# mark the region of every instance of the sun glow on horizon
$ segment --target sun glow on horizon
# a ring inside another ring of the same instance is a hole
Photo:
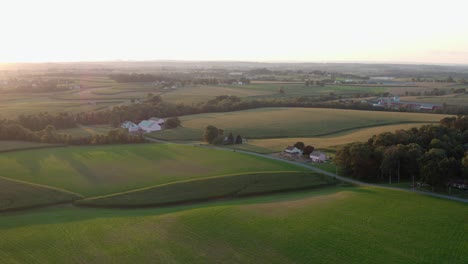
[[[66,1],[48,0],[40,1],[16,0],[0,4],[0,31],[3,36],[0,42],[0,62],[96,61],[123,60],[226,60],[267,61],[371,61],[441,63],[468,63],[468,18],[465,14],[467,4],[460,0],[432,1],[404,1],[400,0],[388,2],[363,0],[349,1],[304,1],[300,0],[278,1],[217,1],[211,0],[189,1],[180,0],[170,1],[146,1],[142,0],[124,1]]]

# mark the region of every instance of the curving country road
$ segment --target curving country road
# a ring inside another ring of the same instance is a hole
[[[215,146],[204,145],[189,143],[177,143],[155,139],[149,137],[145,137],[146,140],[153,142],[171,144],[177,144],[208,148],[216,149],[225,151],[236,152],[270,159],[288,163],[293,164],[324,175],[338,179],[344,182],[362,186],[368,186],[386,189],[403,191],[421,194],[439,198],[451,200],[466,203],[468,203],[468,199],[466,199],[440,194],[409,189],[394,187],[385,186],[374,184],[367,183],[345,177],[314,167],[298,162],[287,160],[272,156],[253,152],[242,150],[235,149],[231,149]]]

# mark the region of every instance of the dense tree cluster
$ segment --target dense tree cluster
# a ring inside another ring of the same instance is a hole
[[[431,185],[432,187],[443,186],[453,179],[468,178],[468,116],[443,118],[438,126],[428,125],[408,130],[399,130],[393,133],[388,132],[377,135],[369,139],[367,143],[352,143],[341,148],[336,152],[335,162],[346,175],[358,179],[368,181],[377,181],[388,180],[388,182],[412,179]]]
[[[300,141],[294,144],[294,147],[301,150],[302,151],[302,155],[307,156],[308,156],[313,152],[315,148],[313,146],[309,145],[305,145],[305,143]]]
[[[235,138],[231,131],[226,137],[224,134],[224,130],[216,127],[212,125],[208,125],[205,129],[205,130],[202,137],[203,137],[203,141],[204,141],[210,144],[219,145],[223,145],[242,144],[243,142],[242,137],[238,134]]]
[[[164,125],[166,129],[170,129],[179,127],[181,123],[180,119],[177,117],[171,117],[166,120]]]

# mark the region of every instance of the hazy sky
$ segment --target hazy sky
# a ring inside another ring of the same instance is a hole
[[[147,0],[0,0],[0,62],[35,61],[85,61],[108,60],[238,60],[261,61],[376,61],[442,63],[459,63],[468,64],[468,0],[425,1],[413,0],[370,1],[366,0],[341,1],[337,0],[304,1],[296,0],[274,1],[246,0]]]

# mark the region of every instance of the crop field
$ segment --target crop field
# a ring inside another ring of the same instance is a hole
[[[401,97],[401,100],[404,101],[414,102],[429,103],[443,104],[452,105],[457,105],[468,106],[468,94],[459,94],[455,95],[451,94],[452,95],[442,96],[413,96]]]
[[[340,85],[313,86],[306,87],[304,83],[252,83],[254,84],[242,85],[226,85],[222,87],[235,87],[239,89],[269,92],[271,95],[265,95],[255,96],[255,98],[261,97],[264,98],[272,97],[276,98],[281,97],[310,96],[319,96],[322,94],[326,94],[333,93],[339,95],[348,95],[358,93],[365,93],[376,94],[380,93],[385,92],[385,87],[375,87]],[[280,95],[279,91],[282,87],[284,93]]]
[[[5,263],[148,263],[152,262],[171,263],[357,263],[445,263],[464,264],[468,258],[466,230],[468,205],[407,192],[359,187],[334,187],[315,190],[214,202],[198,205],[132,210],[112,209],[80,208],[65,206],[10,213],[1,213],[0,220],[0,259]]]
[[[90,89],[81,91],[77,91],[73,93],[64,93],[57,95],[53,96],[54,99],[59,100],[117,100],[115,99],[122,100],[126,100],[144,98],[149,93],[157,94],[161,91],[158,89],[146,89],[140,90],[136,89],[134,90],[114,90],[110,88],[107,87],[103,88]]]
[[[163,100],[175,103],[183,103],[187,104],[203,102],[213,98],[217,96],[224,95],[243,97],[260,96],[269,95],[278,92],[276,91],[269,91],[257,89],[246,89],[241,86],[233,85],[226,85],[224,86],[196,86],[179,88],[174,90],[170,90],[166,92],[162,95]]]
[[[32,98],[25,98],[18,100],[0,102],[0,118],[15,118],[22,114],[36,114],[40,112],[45,112],[54,113],[63,112],[74,113],[100,110],[111,106],[123,103],[122,101],[116,100],[99,101],[95,102],[79,101],[75,101],[57,100],[46,97],[36,97]]]
[[[19,150],[23,150],[41,148],[43,148],[56,147],[61,145],[44,143],[32,142],[25,141],[7,140],[0,140],[0,152],[14,151]]]
[[[76,202],[80,205],[103,206],[113,206],[128,207],[137,206],[160,205],[187,202],[200,201],[219,198],[233,198],[241,196],[310,188],[315,188],[335,184],[338,182],[329,177],[315,173],[297,172],[277,172],[237,174],[184,181],[154,186],[138,190],[98,197],[88,198]]]
[[[75,138],[76,137],[86,137],[91,136],[96,134],[100,134],[102,135],[107,134],[109,130],[115,129],[115,128],[109,125],[97,125],[89,126],[79,125],[79,126],[75,128],[65,129],[58,130],[58,132],[64,134],[68,134]]]
[[[302,108],[260,108],[260,109],[223,113],[214,113],[185,116],[181,117],[182,127],[176,129],[159,131],[151,133],[150,136],[157,138],[168,140],[201,140],[205,127],[211,125],[221,128],[227,133],[232,132],[234,135],[239,134],[249,139],[256,138],[304,137],[315,137],[329,135],[336,133],[362,128],[394,124],[413,123],[426,123],[437,122],[446,115],[440,115],[416,113],[400,113],[369,111],[361,111],[334,109]]]
[[[238,173],[285,171],[302,171],[303,169],[293,165],[281,163],[260,157],[256,157],[231,151],[224,151],[200,147],[171,144],[140,144],[136,145],[120,145],[54,148],[4,153],[0,154],[0,176],[32,183],[46,185],[74,192],[88,197],[132,190],[171,182]]]
[[[0,177],[0,212],[6,210],[25,208],[37,206],[69,202],[82,198],[80,195],[66,191],[50,187],[27,183]]]
[[[78,89],[67,90],[59,92],[32,93],[0,93],[0,118],[14,118],[21,114],[34,114],[40,112],[47,112],[52,113],[63,112],[74,113],[100,110],[112,106],[129,103],[131,99],[145,98],[148,93],[158,94],[162,91],[161,87],[148,86],[148,84],[119,84],[107,78],[83,78],[76,81],[82,88]]]
[[[307,145],[311,145],[318,149],[328,149],[337,146],[355,142],[365,142],[374,135],[386,132],[393,132],[397,130],[405,130],[424,125],[424,123],[408,123],[410,124],[387,125],[353,130],[322,137],[309,137],[287,138],[259,139],[254,139],[250,140],[245,144],[231,146],[232,148],[248,150],[260,153],[268,153],[279,152],[283,150],[288,146],[292,145],[299,141],[303,142]]]

